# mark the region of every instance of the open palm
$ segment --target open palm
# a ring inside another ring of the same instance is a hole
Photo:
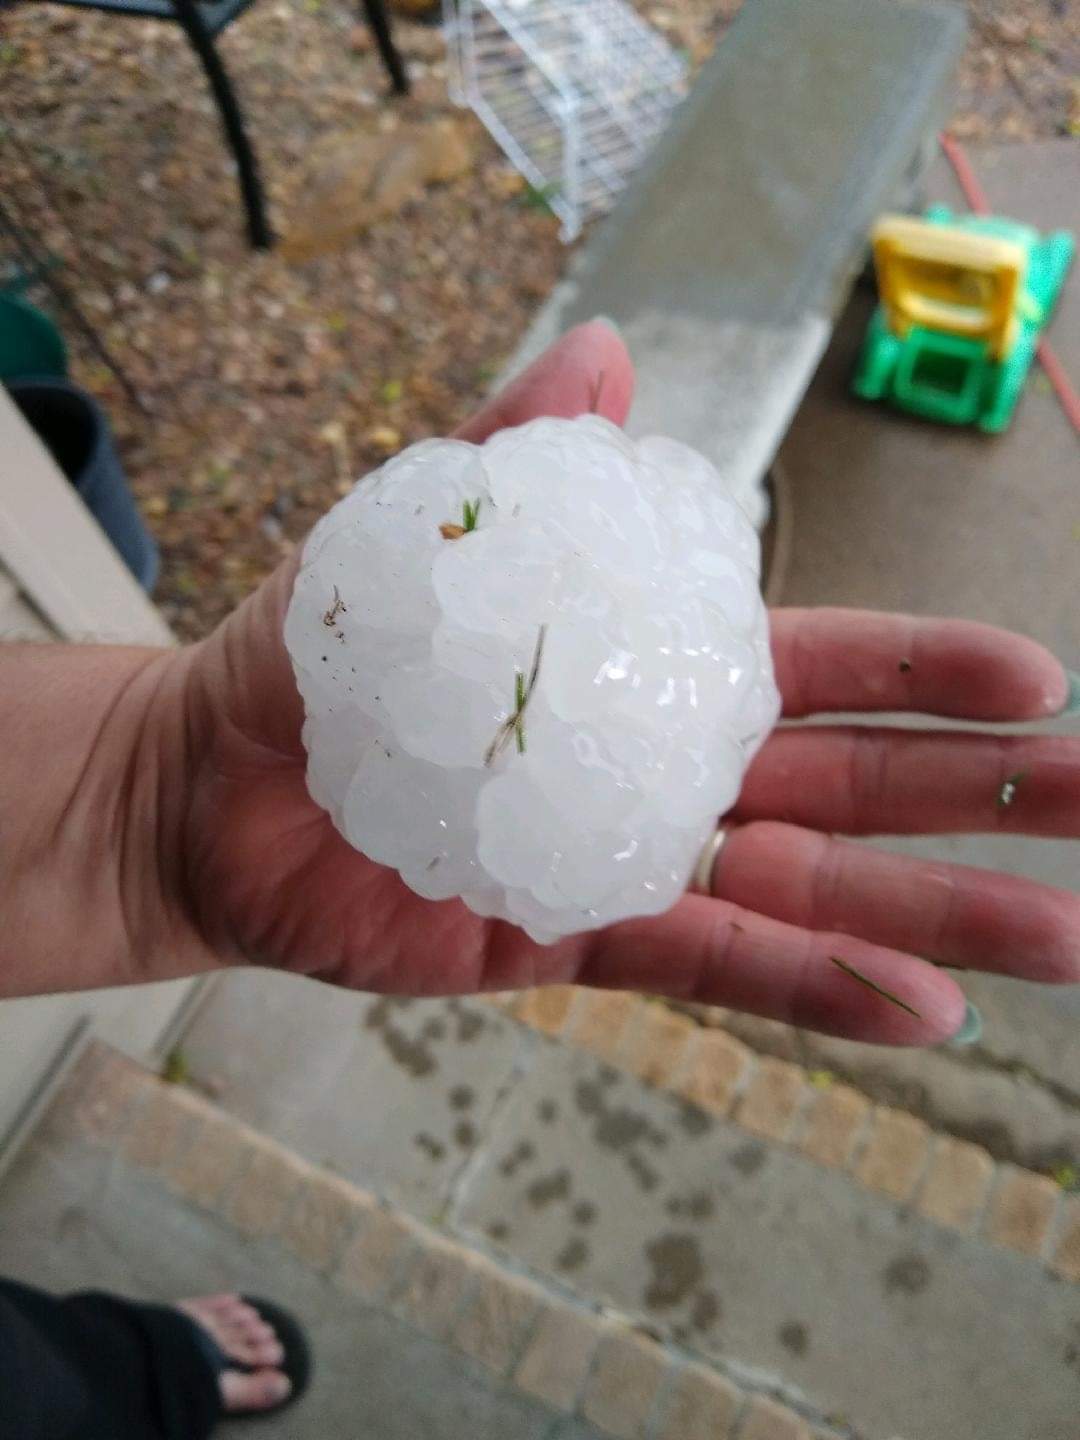
[[[955,1033],[965,1012],[959,987],[937,965],[985,969],[1059,983],[1080,980],[1080,897],[999,874],[887,855],[833,835],[1000,830],[1059,836],[1080,836],[1080,740],[838,725],[784,728],[771,737],[751,769],[706,895],[687,895],[672,912],[541,947],[511,925],[478,919],[459,902],[429,903],[347,845],[306,792],[301,707],[281,637],[295,567],[287,564],[190,657],[186,692],[189,790],[182,828],[182,913],[205,955],[285,968],[355,988],[430,995],[566,981],[640,989],[740,1008],[826,1031],[879,1042],[929,1043]],[[905,711],[982,721],[1026,721],[1060,713],[1069,687],[1060,663],[1033,642],[981,625],[858,612],[778,610],[773,614],[773,647],[786,717],[826,712]],[[540,414],[574,415],[595,408],[621,423],[633,391],[630,362],[614,331],[596,322],[573,332],[459,433],[472,441]],[[890,1004],[830,962],[834,955],[906,1001],[918,1017]],[[1019,774],[1011,804],[1002,805],[1002,786]]]

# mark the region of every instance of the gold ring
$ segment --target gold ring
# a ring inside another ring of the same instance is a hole
[[[729,834],[729,830],[721,824],[703,846],[693,872],[690,887],[691,892],[706,895],[712,895],[712,876],[716,861]]]

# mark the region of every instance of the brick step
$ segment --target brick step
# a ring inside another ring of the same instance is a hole
[[[1077,1348],[1075,1279],[1080,1278],[1080,1202],[1045,1177],[995,1163],[986,1153],[796,1065],[757,1054],[733,1038],[648,1000],[562,988],[484,1001],[417,1001],[349,995],[288,977],[238,972],[225,975],[183,1039],[191,1074],[235,1114],[313,1161],[323,1161],[415,1216],[570,1293],[591,1307],[615,1307],[660,1341],[715,1367],[734,1383],[768,1391],[802,1415],[821,1416],[834,1434],[884,1440],[900,1431],[924,1440],[1074,1440],[1074,1417],[1067,1403]]]
[[[108,1214],[96,1223],[117,1225],[125,1248],[124,1177],[132,1172],[156,1188],[162,1236],[169,1234],[164,1211],[178,1204],[231,1233],[238,1248],[259,1242],[262,1267],[277,1249],[331,1285],[345,1325],[353,1304],[358,1322],[376,1306],[419,1335],[447,1347],[500,1391],[512,1390],[551,1413],[542,1440],[602,1440],[808,1440],[834,1432],[811,1429],[811,1421],[763,1392],[741,1386],[669,1344],[658,1343],[615,1312],[601,1310],[503,1264],[377,1200],[370,1192],[295,1153],[229,1115],[187,1086],[162,1080],[104,1044],[92,1043],[81,1055],[0,1192],[0,1235],[11,1241],[37,1165],[39,1185],[49,1185],[48,1168],[85,1173],[89,1151],[109,1178]],[[81,1247],[80,1231],[95,1223],[84,1210],[73,1228],[71,1204],[59,1207],[60,1246]],[[288,1421],[291,1440],[326,1433],[306,1423],[303,1407]],[[140,1254],[136,1222],[124,1268],[143,1274],[150,1262]],[[392,1433],[407,1431],[410,1399],[403,1393]],[[502,1440],[502,1432],[470,1432],[467,1440]],[[86,1187],[104,1203],[101,1183]],[[110,1277],[97,1274],[94,1284],[107,1287]]]
[[[984,1147],[995,1159],[1076,1182],[1080,1174],[1080,1091],[1063,1082],[1059,1073],[1043,1073],[1021,1056],[1033,1048],[1030,1038],[1017,1042],[1015,1015],[998,1010],[979,1043],[925,1050],[866,1045],[797,1029],[787,1024],[702,1005],[674,1006],[701,1024],[724,1029],[758,1052],[801,1064],[806,1070],[848,1082],[877,1102],[909,1111],[936,1128]],[[1030,1003],[1029,1031],[1045,1031],[1044,1052],[1068,1052],[1073,1043],[1067,1011],[1047,1022],[1041,1005]],[[992,977],[980,977],[986,995],[983,1004],[993,1000]],[[975,981],[968,976],[965,987],[975,990]]]
[[[821,1165],[842,1169],[858,1184],[904,1204],[937,1223],[1036,1259],[1067,1280],[1080,1281],[1080,1198],[1052,1176],[1007,1163],[997,1163],[988,1149],[936,1129],[905,1109],[873,1102],[862,1090],[841,1082],[831,1070],[803,1065],[769,1052],[784,1042],[777,1032],[796,1033],[789,1027],[707,1007],[688,1007],[687,1013],[640,995],[555,986],[493,997],[493,1002],[518,1021],[633,1073],[648,1084],[670,1090],[711,1113],[730,1118],[753,1135],[789,1147]],[[766,1046],[764,1054],[751,1043],[757,1039]],[[925,1064],[925,1052],[913,1052]]]

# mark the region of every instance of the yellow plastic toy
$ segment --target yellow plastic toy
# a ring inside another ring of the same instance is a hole
[[[1031,227],[994,216],[954,216],[946,206],[935,206],[922,218],[886,215],[874,227],[872,242],[881,302],[868,330],[853,388],[864,399],[888,398],[900,407],[931,418],[959,424],[974,423],[991,432],[1006,429],[1019,399],[1040,335],[1051,314],[1073,254],[1073,237],[1063,230],[1044,237]]]

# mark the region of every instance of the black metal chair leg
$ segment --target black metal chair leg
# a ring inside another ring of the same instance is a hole
[[[385,8],[384,0],[363,0],[364,9],[375,38],[383,62],[391,78],[394,91],[399,94],[406,94],[410,88],[406,69],[393,40],[389,22]]]
[[[213,37],[200,12],[196,0],[173,0],[177,18],[202,64],[220,113],[223,126],[238,167],[240,186],[246,210],[249,234],[252,246],[258,249],[270,248],[274,237],[267,220],[264,199],[255,156],[244,127],[242,115],[232,85],[214,44]]]

